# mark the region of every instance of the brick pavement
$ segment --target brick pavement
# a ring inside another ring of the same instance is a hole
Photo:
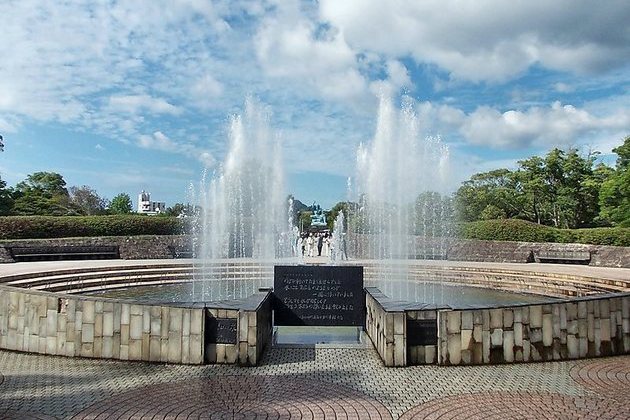
[[[224,418],[365,418],[400,418],[469,418],[474,416],[504,418],[579,417],[583,418],[629,416],[630,356],[577,361],[511,365],[455,367],[425,366],[402,368],[384,368],[374,349],[272,348],[266,355],[261,366],[247,368],[223,365],[195,366],[172,365],[56,357],[0,351],[0,406],[0,419],[43,418],[209,418],[211,413]]]

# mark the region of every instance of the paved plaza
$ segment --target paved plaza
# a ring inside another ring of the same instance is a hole
[[[0,419],[115,419],[264,418],[343,419],[556,418],[628,418],[630,414],[630,356],[564,362],[466,367],[421,366],[404,368],[385,368],[372,348],[274,348],[267,352],[261,366],[248,368],[223,365],[191,366],[69,358],[0,351]]]

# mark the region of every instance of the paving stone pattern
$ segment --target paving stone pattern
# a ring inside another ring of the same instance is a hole
[[[228,365],[192,366],[70,358],[0,351],[0,371],[5,380],[0,385],[0,419],[39,418],[164,418],[211,418],[210,413],[224,418],[277,418],[284,414],[286,418],[371,418],[435,418],[437,412],[445,418],[469,418],[476,413],[485,418],[599,417],[603,418],[628,417],[630,356],[590,360],[511,365],[447,367],[423,366],[400,368],[385,368],[374,348],[356,348],[350,349],[274,348],[267,352],[260,366],[247,368]],[[522,411],[514,411],[513,407],[524,407]]]
[[[225,376],[220,378],[199,379],[149,386],[119,395],[93,405],[71,418],[74,419],[90,419],[105,418],[128,419],[159,419],[167,415],[173,418],[197,418],[205,416],[209,418],[260,418],[264,419],[293,418],[324,418],[391,419],[390,413],[383,405],[356,392],[343,387],[318,381],[288,376]]]
[[[623,412],[610,400],[591,397],[581,397],[544,393],[520,393],[489,392],[455,396],[435,400],[417,407],[402,415],[400,420],[423,419],[495,419],[499,420],[510,419],[576,419],[627,419],[628,411]]]
[[[604,398],[610,398],[626,405],[629,418],[630,416],[630,358],[626,357],[624,358],[612,358],[590,361],[580,362],[570,370],[570,374],[573,379],[587,389],[594,392]]]

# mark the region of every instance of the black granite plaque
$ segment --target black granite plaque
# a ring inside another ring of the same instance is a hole
[[[407,319],[407,346],[430,345],[437,345],[437,320],[423,320]]]
[[[363,267],[355,266],[276,266],[274,272],[274,324],[281,326],[297,326],[301,325],[316,326],[365,326],[365,299],[363,287]]]
[[[205,329],[206,333],[206,343],[229,344],[237,344],[237,319],[216,318],[208,313],[206,320],[206,325]]]

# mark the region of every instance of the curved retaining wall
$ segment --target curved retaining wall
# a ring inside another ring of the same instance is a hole
[[[367,291],[366,302],[367,311],[366,330],[386,366],[402,366],[423,364],[464,365],[546,361],[626,354],[630,353],[630,293],[584,298],[554,303],[456,310],[428,306],[422,309],[412,308],[389,307],[389,299],[377,291]],[[433,323],[438,334],[435,342],[414,345],[410,343],[408,333],[411,324],[419,320]]]
[[[256,364],[271,337],[271,306],[269,293],[259,293],[251,300],[234,301],[229,306],[207,308],[202,305],[154,304],[68,294],[73,291],[133,285],[178,282],[190,277],[194,271],[190,261],[157,262],[72,262],[73,268],[61,268],[64,264],[40,263],[11,266],[12,271],[0,273],[0,348],[57,355],[184,363],[225,363]],[[464,263],[416,262],[409,266],[411,275],[418,281],[440,281],[562,296],[587,296],[581,298],[541,304],[469,308],[432,307],[428,305],[388,305],[386,296],[375,296],[368,291],[366,329],[387,366],[402,366],[416,364],[448,364],[455,365],[559,360],[630,352],[630,270],[623,270],[534,265],[503,265]],[[272,265],[243,261],[236,264],[218,261],[211,264],[214,271],[233,279],[256,279],[267,285],[273,273]],[[232,321],[236,328],[234,342],[208,342],[205,327],[208,317]],[[415,320],[433,322],[437,331],[437,342],[412,345],[407,336],[409,324]],[[387,269],[365,261],[365,280],[375,279],[387,274]]]
[[[116,266],[104,263],[102,268],[87,267],[76,269],[51,269],[55,264],[41,263],[30,263],[22,273],[0,275],[0,348],[52,355],[191,364],[214,363],[236,363],[246,365],[256,365],[271,337],[270,292],[259,292],[247,299],[236,300],[224,305],[139,303],[127,300],[102,298],[70,294],[55,293],[42,290],[59,288],[74,291],[111,286],[122,287],[129,285],[165,283],[182,280],[182,272],[189,280],[192,271],[189,263]],[[210,318],[222,322],[233,320],[235,328],[233,341],[209,340],[206,324]],[[219,263],[227,276],[241,271],[243,267]],[[260,272],[247,265],[246,269],[259,274]]]

